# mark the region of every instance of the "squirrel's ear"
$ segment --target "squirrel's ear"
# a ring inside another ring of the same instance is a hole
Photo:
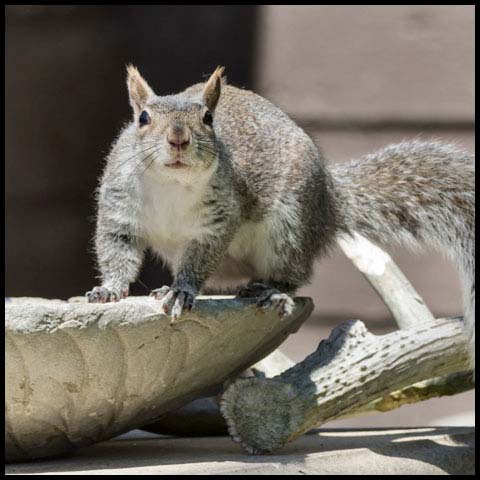
[[[127,84],[129,93],[130,103],[136,115],[140,113],[150,97],[155,95],[153,91],[140,74],[136,67],[130,64],[131,65],[127,65]]]
[[[203,100],[208,109],[212,111],[214,110],[218,102],[220,95],[221,91],[222,75],[224,71],[224,67],[218,66],[205,85],[203,95]]]

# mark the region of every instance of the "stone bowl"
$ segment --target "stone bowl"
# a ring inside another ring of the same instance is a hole
[[[148,297],[130,297],[117,303],[89,304],[77,298],[70,302],[30,298],[14,298],[5,303],[6,373],[6,458],[8,462],[21,461],[60,454],[107,439],[153,422],[163,414],[187,404],[193,399],[217,393],[224,381],[238,374],[273,351],[308,318],[313,308],[311,298],[296,298],[294,312],[281,320],[274,311],[255,308],[255,299],[240,299],[233,297],[199,297],[194,309],[172,324],[168,316],[159,311],[158,302]]]

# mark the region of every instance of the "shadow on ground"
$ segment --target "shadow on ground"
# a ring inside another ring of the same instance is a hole
[[[53,473],[83,472],[88,473],[136,473],[141,474],[156,473],[169,474],[231,473],[266,474],[273,472],[293,474],[338,473],[374,474],[379,473],[432,473],[465,474],[474,473],[474,427],[426,427],[407,429],[381,429],[361,430],[325,429],[313,431],[287,446],[274,455],[251,456],[245,453],[227,437],[180,438],[145,434],[131,434],[112,440],[81,449],[72,454],[52,459],[20,464],[11,464],[6,467],[6,474]]]

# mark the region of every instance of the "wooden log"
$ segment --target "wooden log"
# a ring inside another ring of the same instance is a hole
[[[300,363],[272,379],[239,379],[228,387],[221,399],[221,410],[227,421],[232,438],[243,445],[250,453],[270,452],[293,440],[310,429],[359,409],[385,395],[424,380],[469,369],[462,321],[458,318],[446,318],[422,323],[411,329],[398,331],[382,336],[376,336],[368,332],[364,324],[359,320],[347,322],[335,328],[328,339],[321,342],[317,350]]]
[[[388,393],[371,402],[340,417],[341,419],[356,417],[363,415],[390,411],[405,405],[427,400],[432,398],[455,395],[475,388],[471,370],[449,374],[422,381],[396,391]]]
[[[220,411],[219,400],[218,394],[214,396],[204,397],[194,400],[190,403],[177,409],[168,412],[163,415],[153,423],[142,427],[142,430],[162,434],[167,434],[181,436],[217,436],[228,435],[228,429],[227,424]],[[260,378],[269,378],[278,375],[295,364],[278,349],[240,374],[241,378],[257,377]],[[222,392],[222,385],[218,385],[218,392]],[[229,379],[224,383],[229,385]]]
[[[352,236],[346,235],[339,238],[337,242],[344,253],[364,276],[382,299],[401,329],[409,328],[425,321],[431,321],[435,318],[426,305],[424,301],[389,255],[383,250],[355,231]]]

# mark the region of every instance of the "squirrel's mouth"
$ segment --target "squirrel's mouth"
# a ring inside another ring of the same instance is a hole
[[[165,164],[166,167],[176,169],[184,168],[188,167],[188,165],[179,160],[175,160],[173,161]]]

